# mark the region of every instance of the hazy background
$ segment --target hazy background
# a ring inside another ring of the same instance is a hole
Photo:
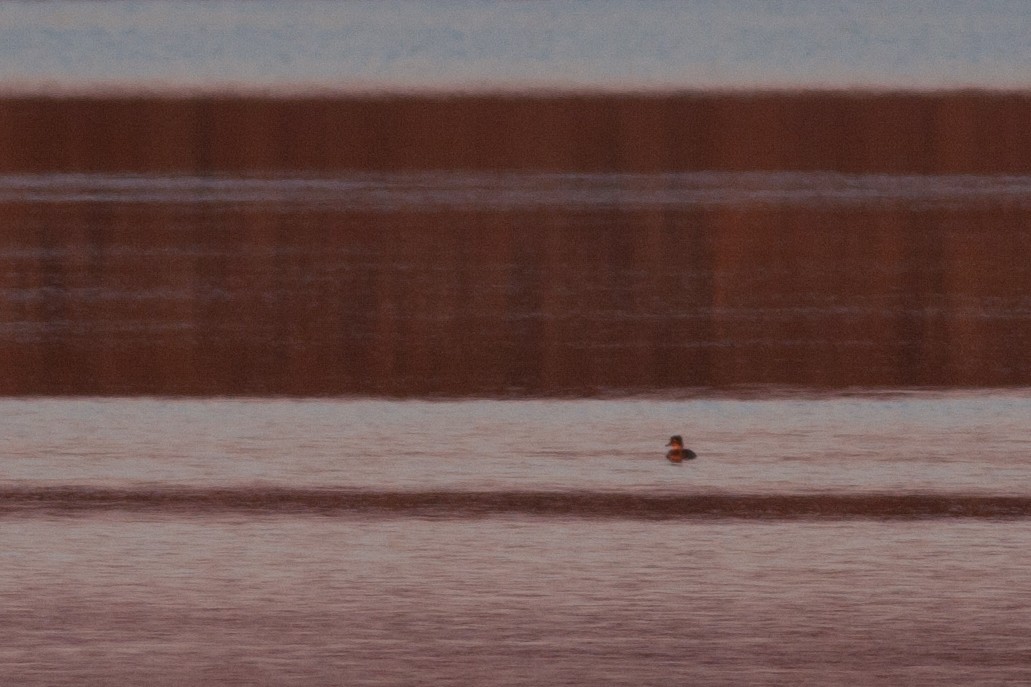
[[[432,2],[106,2],[68,0],[55,2],[7,2],[0,6],[0,89],[25,92],[188,88],[298,91],[309,88],[341,90],[515,90],[534,88],[624,90],[628,89],[873,88],[1026,88],[1031,82],[1031,14],[1021,0],[917,0],[913,2],[821,0],[642,1],[504,2],[477,0]]]

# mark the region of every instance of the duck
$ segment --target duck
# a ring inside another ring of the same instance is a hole
[[[684,448],[684,443],[681,435],[673,435],[670,439],[667,445],[668,449],[666,456],[669,461],[675,463],[679,463],[685,460],[690,460],[696,458],[697,454],[690,449]]]

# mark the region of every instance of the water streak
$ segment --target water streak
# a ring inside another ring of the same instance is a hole
[[[1000,496],[944,493],[824,494],[714,494],[704,495],[638,494],[574,491],[387,491],[275,488],[189,488],[113,489],[78,487],[23,488],[0,489],[0,513],[9,515],[41,512],[75,514],[106,512],[154,513],[189,515],[236,513],[251,515],[304,514],[459,518],[515,515],[626,519],[668,519],[683,518],[767,520],[822,519],[1031,518],[1031,496]]]
[[[286,176],[270,177],[215,175],[81,174],[56,173],[0,175],[0,203],[68,204],[87,203],[274,206],[290,212],[303,208],[342,211],[462,210],[509,211],[551,208],[594,210],[657,210],[758,206],[842,208],[887,204],[923,208],[960,207],[975,204],[1005,205],[1025,208],[1031,205],[1031,175],[927,175],[853,174],[826,172],[738,172],[716,171],[647,173],[447,172],[352,173],[334,176]]]

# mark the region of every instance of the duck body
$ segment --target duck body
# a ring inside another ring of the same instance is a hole
[[[685,460],[690,460],[694,459],[698,456],[693,450],[684,448],[676,448],[668,451],[666,456],[669,461],[675,463],[680,463]]]
[[[669,461],[673,463],[680,463],[685,460],[690,460],[694,459],[698,456],[693,450],[685,448],[683,444],[683,438],[679,435],[673,435],[667,445],[668,449],[666,456]]]

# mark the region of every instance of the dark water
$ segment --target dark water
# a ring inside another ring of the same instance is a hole
[[[275,488],[221,489],[162,489],[124,490],[58,487],[54,488],[12,489],[2,493],[2,511],[16,513],[172,512],[198,516],[210,513],[275,514],[307,513],[332,515],[357,514],[459,518],[509,514],[630,519],[659,519],[687,517],[760,519],[767,520],[823,517],[833,519],[860,518],[1022,518],[1031,516],[1031,497],[936,494],[852,494],[672,496],[585,492],[380,492],[337,490],[306,490]]]
[[[854,387],[1002,387],[1031,385],[1031,234],[1031,181],[1025,176],[935,176],[804,173],[562,174],[440,172],[273,178],[82,175],[14,175],[0,178],[0,212],[9,226],[0,239],[0,291],[3,295],[0,390],[8,394],[579,395],[764,385],[830,389]]]

